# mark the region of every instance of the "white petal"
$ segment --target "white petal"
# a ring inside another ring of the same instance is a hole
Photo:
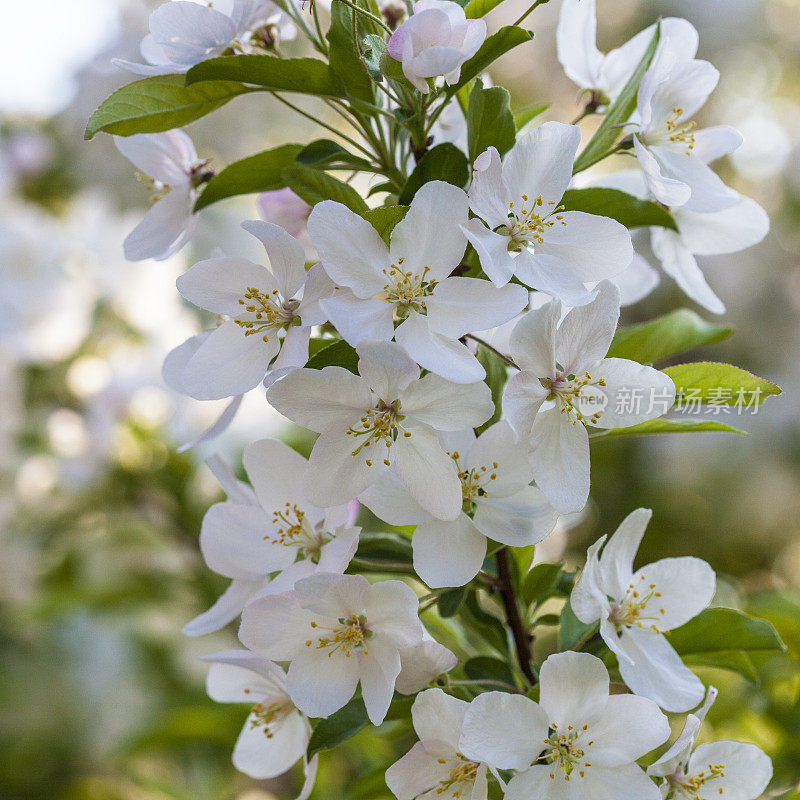
[[[486,554],[486,539],[466,515],[461,512],[453,522],[434,520],[423,523],[416,528],[413,537],[413,546],[414,568],[419,577],[431,588],[462,586],[469,582],[480,570]]]
[[[162,366],[162,376],[166,384],[172,389],[182,394],[186,394],[183,377],[186,365],[212,331],[204,331],[189,338],[181,344],[171,350],[167,355]]]
[[[537,377],[554,377],[556,370],[555,341],[557,328],[561,313],[561,305],[555,300],[538,308],[529,311],[522,316],[512,331],[509,348],[515,363],[523,369],[533,372]]]
[[[164,184],[172,186],[180,186],[188,183],[188,170],[197,159],[195,149],[188,135],[178,129],[162,133],[150,134],[136,134],[128,137],[114,136],[114,142],[118,150],[144,174]]]
[[[430,753],[426,750],[425,743],[421,741],[415,744],[409,752],[388,768],[385,778],[387,786],[399,800],[413,800],[424,793],[438,786],[440,782],[449,778],[449,764],[442,764],[437,756]]]
[[[620,601],[625,595],[633,574],[633,562],[648,524],[652,516],[652,510],[644,508],[639,508],[628,514],[605,545],[599,564],[598,576],[603,588],[603,593]]]
[[[494,409],[489,388],[485,383],[457,384],[445,380],[437,375],[429,374],[409,386],[402,394],[401,412],[439,431],[458,431],[468,427],[478,427],[492,415]]]
[[[547,390],[543,387],[537,374],[530,371],[524,370],[511,376],[504,389],[502,399],[502,405],[503,413],[514,431],[517,439],[527,442],[537,421],[540,409],[548,394]]]
[[[731,206],[737,202],[739,195],[724,183],[712,169],[698,158],[670,148],[656,147],[652,150],[667,174],[690,187],[691,195],[685,205],[688,210],[700,213],[715,212]]]
[[[394,228],[391,239],[391,259],[396,262],[398,258],[406,258],[402,268],[419,274],[426,265],[430,270],[430,277],[436,280],[442,280],[459,264],[466,248],[467,241],[459,226],[466,223],[468,218],[468,197],[462,189],[441,181],[429,181],[418,190],[405,217]]]
[[[697,793],[702,800],[717,800],[721,795],[728,800],[753,800],[763,793],[772,776],[772,765],[770,759],[756,745],[730,741],[720,741],[700,745],[693,754],[690,760],[688,773],[690,777],[700,772],[708,772],[708,764],[724,764],[724,777],[709,780],[698,788]]]
[[[429,638],[409,648],[405,648],[400,651],[401,663],[401,670],[396,682],[396,690],[403,694],[414,694],[430,684],[435,679],[454,668],[458,662],[456,655],[439,643]]]
[[[311,328],[293,325],[286,332],[281,344],[280,352],[273,362],[269,373],[263,385],[267,388],[273,383],[291,370],[302,367],[306,364],[309,358],[309,345]]]
[[[691,189],[682,181],[672,177],[663,170],[661,165],[648,147],[640,141],[639,136],[633,135],[634,150],[644,174],[649,192],[662,204],[673,207],[684,205],[689,199],[691,195]]]
[[[171,60],[176,63],[192,65],[221,51],[231,43],[236,34],[235,26],[229,17],[213,8],[200,4],[185,2],[164,4],[151,13],[149,21],[151,34],[162,47]]]
[[[567,306],[576,306],[585,304],[591,301],[595,295],[594,291],[587,289],[586,284],[573,273],[568,263],[558,256],[538,252],[534,253],[527,249],[523,249],[514,260],[513,267],[514,273],[522,283],[561,301]]]
[[[348,658],[343,650],[319,649],[312,645],[302,646],[290,666],[287,676],[287,683],[291,699],[299,709],[311,717],[327,717],[344,706],[354,694],[359,680],[359,656],[353,654]]]
[[[406,584],[398,580],[386,580],[374,583],[365,588],[363,603],[370,626],[388,640],[393,642],[399,648],[411,647],[421,642],[425,631],[418,617],[418,599],[413,590]]]
[[[197,218],[191,213],[195,195],[191,187],[177,185],[167,195],[152,205],[143,219],[125,239],[123,245],[126,260],[137,261],[147,259],[164,260],[182,248],[192,236]]]
[[[510,191],[504,181],[501,161],[499,153],[495,147],[490,147],[476,158],[473,165],[473,178],[469,191],[469,204],[473,213],[485,220],[491,229],[507,222],[508,203],[511,199]],[[474,225],[472,221],[466,226],[469,230],[474,230]]]
[[[446,279],[439,283],[426,303],[428,323],[432,330],[445,336],[456,339],[470,332],[487,330],[508,321],[522,311],[528,303],[528,292],[523,286],[507,285],[501,288],[493,287],[488,281],[470,278],[455,277]]]
[[[468,347],[456,339],[447,337],[432,330],[427,317],[412,311],[409,316],[395,331],[396,340],[414,361],[424,368],[453,383],[466,384],[482,381],[486,374],[485,370]]]
[[[729,208],[712,214],[695,214],[677,208],[674,213],[680,232],[681,239],[692,253],[702,255],[722,254],[736,252],[751,246],[761,241],[769,230],[769,218],[763,208],[749,198],[741,197],[737,203]]]
[[[593,378],[602,378],[606,381],[601,393],[609,400],[601,412],[597,426],[604,428],[628,427],[663,415],[674,405],[675,387],[671,378],[662,372],[626,359],[608,358],[600,362],[591,372]]]
[[[597,49],[596,42],[595,0],[563,0],[556,35],[558,59],[570,79],[584,89],[594,89],[599,87],[600,71],[604,62],[603,54]]]
[[[538,415],[531,431],[531,463],[536,483],[555,508],[562,513],[576,512],[583,508],[588,498],[590,481],[589,476],[590,463],[588,435],[584,426],[580,423],[573,425],[565,414],[561,414],[555,407]]]
[[[268,389],[267,399],[279,412],[299,425],[318,432],[345,427],[359,419],[366,409],[371,407],[372,397],[366,382],[342,367],[328,366],[321,370],[299,369],[287,375]]]
[[[312,241],[329,276],[338,284],[352,288],[357,296],[368,299],[381,291],[386,281],[382,271],[390,262],[388,249],[374,228],[365,220],[340,203],[327,200],[315,205],[308,221],[308,228]]]
[[[659,283],[659,273],[641,256],[635,252],[633,261],[627,269],[609,279],[616,285],[620,292],[620,305],[625,306],[633,305],[648,296]]]
[[[594,744],[591,748],[591,764],[603,767],[614,767],[624,765],[636,760],[665,742],[670,737],[670,726],[667,718],[653,701],[632,695],[613,695],[608,698],[604,713],[600,719],[591,723],[590,731]]]
[[[341,291],[334,296],[320,300],[320,308],[345,340],[354,347],[365,341],[390,341],[394,334],[392,306],[378,298],[361,299],[348,291]]]
[[[661,800],[661,794],[655,783],[649,778],[641,767],[634,763],[611,768],[593,766],[590,770],[586,770],[586,777],[581,783],[579,790],[582,796],[590,797],[594,800]],[[563,772],[559,777],[563,778]]]
[[[686,711],[698,705],[704,696],[705,690],[700,680],[688,669],[663,635],[644,629],[624,629],[622,637],[618,639],[618,645],[629,658],[619,658],[620,675],[634,693],[652,700],[667,711]]]
[[[387,471],[371,486],[359,496],[359,500],[380,519],[391,525],[417,525],[430,520],[431,516],[411,496],[400,479],[394,471]]]
[[[243,395],[238,395],[233,397],[214,421],[203,431],[192,440],[181,445],[177,449],[177,453],[183,453],[201,444],[214,439],[221,435],[230,425],[233,421],[243,400]]]
[[[210,698],[216,702],[227,703],[254,703],[266,698],[288,700],[287,694],[280,688],[286,683],[282,675],[277,682],[246,666],[248,658],[258,664],[260,671],[273,668],[282,672],[277,666],[267,660],[246,651],[234,651],[228,651],[228,653],[242,653],[242,663],[230,663],[226,660],[211,664],[206,681],[206,689]]]
[[[508,250],[509,238],[491,230],[479,220],[473,218],[465,225],[461,226],[461,229],[478,254],[482,269],[495,286],[502,287],[509,282],[514,273],[514,259]]]
[[[251,580],[236,579],[232,581],[228,588],[210,608],[190,621],[182,630],[185,635],[192,636],[204,635],[219,630],[239,616],[246,605],[263,583],[263,579]]]
[[[404,433],[399,436],[392,449],[391,459],[398,475],[411,495],[422,508],[438,519],[455,519],[460,511],[462,500],[461,485],[454,462],[442,449],[434,432],[426,426],[406,424]]]
[[[380,725],[384,720],[393,696],[395,680],[401,669],[400,659],[396,645],[382,635],[375,635],[367,644],[364,653],[360,658],[360,671],[362,695],[370,721],[375,725]]]
[[[310,738],[310,726],[300,713],[294,711],[278,724],[270,727],[271,737],[267,737],[263,728],[258,725],[258,719],[253,715],[249,716],[235,745],[233,755],[233,765],[240,771],[255,779],[269,779],[285,773],[298,760],[303,756]]]
[[[543,764],[533,766],[514,776],[509,783],[505,795],[505,800],[530,800],[534,798],[538,800],[567,800],[568,796],[567,789],[564,784],[559,771],[554,772],[552,767]],[[554,774],[558,773],[558,780],[550,778],[550,773]]]
[[[601,659],[586,653],[564,652],[552,655],[546,659],[540,670],[540,704],[547,714],[550,722],[565,730],[570,725],[582,724],[598,719],[603,713],[609,698],[609,674]]]
[[[481,498],[477,505],[474,518],[475,527],[485,536],[501,543],[516,547],[523,547],[540,542],[554,529],[559,515],[537,487],[527,486],[518,493],[506,498]]]
[[[222,323],[200,346],[184,367],[183,380],[186,392],[197,399],[212,400],[243,394],[258,385],[263,379],[273,358],[277,354],[280,344],[276,333],[271,335],[268,342],[264,342],[259,335],[245,336],[244,330],[233,321],[229,320]]]
[[[364,610],[365,595],[370,585],[362,575],[341,575],[318,572],[297,582],[295,589],[302,607],[316,614],[333,619],[348,617],[354,613],[360,613]]]
[[[318,569],[323,572],[343,573],[354,556],[358,546],[359,538],[358,529],[350,529],[349,533],[337,532],[337,536],[321,548]]]
[[[498,498],[513,495],[525,488],[533,479],[527,455],[524,448],[517,446],[516,437],[508,421],[503,420],[496,423],[483,432],[480,437],[475,438],[473,434],[468,445],[456,443],[452,449],[461,451],[465,466],[479,469],[492,467],[497,477],[490,483],[490,498]],[[448,435],[443,433],[439,439]]]
[[[738,149],[743,142],[743,136],[738,130],[726,125],[719,125],[699,130],[694,133],[694,146],[692,152],[694,156],[707,164]]]
[[[254,600],[244,609],[238,637],[245,646],[257,653],[275,661],[287,661],[293,659],[299,650],[304,649],[303,644],[309,634],[312,615],[300,607],[295,592],[273,595],[265,595]]]
[[[415,732],[421,741],[432,740],[444,742],[450,745],[454,751],[458,751],[461,731],[465,715],[469,706],[467,702],[446,694],[439,688],[423,691],[416,697],[411,712]]]
[[[214,258],[195,263],[187,272],[178,277],[176,283],[178,290],[185,299],[197,306],[217,314],[238,317],[244,310],[244,305],[240,301],[249,287],[254,287],[268,295],[277,286],[273,276],[263,267],[242,258]]]
[[[543,709],[535,702],[521,695],[493,691],[481,694],[471,702],[464,718],[460,748],[466,757],[484,762],[495,768],[522,770],[528,768],[542,748],[542,740],[548,736],[548,718]]]
[[[358,347],[359,361],[358,367],[361,375],[368,383],[373,392],[381,399],[388,403],[393,403],[408,386],[419,378],[420,371],[418,367],[399,345],[394,343],[366,342]]]
[[[603,536],[587,549],[586,562],[582,571],[574,585],[570,598],[570,604],[577,618],[588,625],[609,614],[610,607],[606,593],[600,579],[597,552],[606,540],[606,536]]]

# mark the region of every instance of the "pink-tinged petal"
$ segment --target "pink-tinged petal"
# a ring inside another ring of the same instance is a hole
[[[395,331],[396,340],[416,363],[446,380],[459,384],[471,384],[483,380],[486,374],[484,369],[470,349],[455,338],[451,338],[431,330],[429,317],[412,312],[409,316]]]
[[[339,285],[350,287],[358,297],[369,298],[381,292],[386,281],[382,271],[390,262],[388,249],[372,225],[342,204],[334,201],[323,201],[315,206],[308,220],[308,228],[312,242],[317,250],[324,268],[333,281]]]
[[[416,529],[413,536],[414,569],[421,579],[431,588],[463,586],[476,576],[482,565],[486,554],[486,539],[467,516],[461,512],[454,521],[448,522],[433,520],[420,524]]]
[[[467,758],[484,762],[497,769],[526,770],[542,749],[542,742],[548,735],[548,719],[546,713],[537,703],[521,695],[493,691],[481,694],[471,702],[464,719],[460,744],[460,749]]]
[[[239,317],[245,310],[244,296],[249,287],[254,287],[269,296],[277,283],[265,268],[242,258],[215,258],[198,262],[177,278],[176,285],[182,296],[194,305],[217,314]]]
[[[540,670],[540,704],[548,716],[550,723],[555,723],[561,730],[566,730],[569,725],[579,727],[584,724],[593,722],[602,716],[609,698],[609,674],[601,659],[586,653],[564,652],[552,655],[546,659]]]
[[[536,483],[554,507],[561,513],[579,512],[587,502],[590,485],[590,464],[588,435],[585,427],[579,423],[573,425],[566,414],[561,414],[555,407],[538,415],[533,425],[530,441],[531,445],[531,463]]]
[[[397,473],[411,495],[422,508],[438,519],[455,519],[460,512],[462,497],[461,485],[454,462],[442,449],[434,432],[425,425],[406,424],[404,432],[400,435],[392,448],[391,459]]]
[[[319,370],[305,368],[296,370],[284,377],[267,390],[267,400],[282,414],[297,424],[318,432],[335,429],[347,428],[351,423],[355,423],[372,403],[372,396],[365,381],[342,367],[330,366]]]
[[[269,222],[257,220],[243,222],[241,227],[260,240],[265,249],[269,262],[269,268],[276,281],[281,295],[286,299],[294,297],[303,285],[306,279],[305,264],[305,252],[302,246],[297,240],[281,227]]]
[[[486,281],[472,278],[454,277],[445,279],[436,286],[432,295],[426,302],[428,324],[432,330],[450,338],[457,339],[467,333],[488,330],[508,321],[522,311],[528,305],[528,291],[522,286],[512,285],[496,288]]]
[[[192,236],[196,223],[196,218],[192,212],[195,194],[189,185],[175,187],[163,198],[152,205],[143,219],[124,240],[123,247],[126,259],[130,261],[138,261],[147,259],[164,260],[182,248]]]
[[[362,695],[370,721],[375,725],[380,725],[384,720],[393,696],[395,680],[401,669],[400,659],[396,645],[382,635],[375,635],[368,642],[363,654],[360,658],[360,674]]]
[[[336,328],[340,335],[351,345],[355,347],[366,341],[390,341],[394,335],[393,310],[391,305],[378,298],[361,299],[349,291],[341,291],[334,296],[320,300],[320,308]]]
[[[228,588],[210,608],[190,621],[182,630],[185,635],[192,636],[198,636],[217,631],[238,617],[246,605],[254,595],[263,585],[264,581],[260,578],[255,580],[234,579]]]
[[[354,694],[359,681],[360,657],[355,654],[348,657],[343,649],[335,650],[328,648],[319,649],[313,643],[309,646],[301,646],[288,671],[287,682],[290,696],[297,707],[310,717],[327,717],[344,706]]]
[[[466,223],[468,218],[468,197],[462,189],[441,181],[430,181],[422,186],[413,198],[409,211],[393,230],[391,238],[391,257],[393,262],[398,262],[399,257],[404,259],[402,270],[420,274],[425,267],[429,268],[429,279],[442,280],[459,264],[466,248],[467,241],[459,226]]]
[[[721,314],[725,312],[725,306],[708,284],[694,256],[679,234],[671,230],[654,228],[651,232],[651,242],[654,254],[660,261],[665,273],[672,277],[687,296],[713,313]],[[703,217],[713,217],[717,214],[704,214]]]

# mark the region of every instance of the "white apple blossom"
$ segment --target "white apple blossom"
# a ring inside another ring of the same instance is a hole
[[[422,641],[414,645],[400,650],[401,670],[396,680],[395,688],[400,694],[410,695],[419,692],[440,676],[448,672],[457,665],[458,660],[454,653],[444,646],[434,640],[425,629]]]
[[[391,525],[416,525],[412,540],[415,572],[432,588],[464,585],[476,575],[484,561],[488,538],[510,546],[524,547],[539,542],[553,530],[558,516],[539,489],[529,485],[533,477],[525,449],[516,445],[514,434],[508,423],[500,421],[476,438],[472,430],[439,436],[457,467],[462,489],[462,508],[454,521],[440,521],[420,507],[393,472],[387,472],[358,499],[378,516]]]
[[[693,714],[689,714],[682,732],[669,750],[647,769],[649,775],[663,779],[660,785],[663,800],[719,800],[720,796],[728,800],[755,800],[762,795],[772,776],[772,765],[768,756],[759,748],[752,744],[733,741],[719,741],[703,744],[694,749],[695,740],[707,711],[717,695],[717,690],[710,686],[704,707]]]
[[[371,584],[362,576],[319,573],[296,582],[294,591],[259,597],[244,609],[239,636],[247,648],[274,661],[288,661],[287,688],[292,701],[305,713],[313,717],[326,717],[343,707],[354,694],[359,683],[369,718],[376,725],[382,722],[387,712],[401,667],[400,651],[423,641],[424,629],[418,618],[418,598],[407,585],[395,579]]]
[[[210,174],[206,169],[207,162],[199,160],[192,141],[182,130],[172,130],[164,133],[136,134],[128,137],[114,136],[115,143],[119,151],[138,168],[147,182],[148,187],[156,191],[152,197],[153,205],[142,220],[124,241],[125,257],[132,262],[147,259],[163,260],[181,249],[191,238],[197,220],[192,210],[197,196],[197,187],[209,178]]]
[[[285,444],[272,438],[250,443],[244,452],[242,459],[253,489],[235,478],[217,457],[209,463],[228,494],[228,500],[211,506],[204,516],[200,537],[201,552],[210,569],[233,580],[230,587],[213,607],[187,625],[183,632],[198,636],[218,629],[236,617],[259,590],[267,586],[271,592],[290,590],[297,580],[316,572],[343,573],[356,552],[360,529],[352,526],[352,513],[349,505],[318,509],[304,498],[302,487],[309,462]]]
[[[387,49],[392,58],[401,61],[404,75],[420,92],[427,93],[431,90],[427,79],[443,76],[446,83],[450,86],[459,80],[462,65],[476,53],[486,38],[487,26],[483,19],[467,19],[462,6],[450,0],[418,0],[414,5],[412,15],[395,30],[388,42]]]
[[[399,800],[412,800],[420,796],[445,800],[456,800],[463,797],[472,800],[486,800],[488,792],[487,765],[466,758],[458,751],[464,717],[469,707],[468,703],[446,694],[440,689],[430,689],[419,694],[415,700],[411,710],[413,725],[419,740],[411,750],[389,768],[386,773],[387,786]]]
[[[619,315],[619,292],[613,284],[604,281],[598,288],[598,295],[590,304],[573,309],[561,320],[561,305],[557,300],[525,314],[513,331],[509,352],[521,370],[509,379],[503,393],[503,412],[520,440],[530,443],[531,466],[536,483],[556,509],[563,514],[578,511],[585,505],[590,488],[588,426],[608,429],[629,427],[664,414],[674,404],[675,388],[671,379],[662,372],[627,359],[605,358],[615,331]]]
[[[270,0],[171,0],[162,4],[150,14],[149,25],[150,33],[141,41],[140,52],[146,63],[142,64],[120,59],[113,59],[113,63],[140,75],[158,75],[184,72],[201,61],[221,55],[228,50],[247,52],[252,46],[261,47],[275,40],[292,40],[296,33],[295,27],[285,14]]]
[[[492,415],[493,407],[489,388],[483,381],[465,385],[451,383],[432,373],[420,378],[420,369],[396,342],[362,342],[358,347],[360,376],[334,365],[318,370],[306,368],[292,372],[267,389],[267,400],[282,414],[298,424],[321,434],[314,444],[304,482],[305,495],[318,506],[331,506],[351,501],[379,479],[391,466],[418,505],[439,519],[456,519],[462,506],[461,482],[454,462],[443,449],[435,432],[452,431],[478,426]]]
[[[305,800],[313,789],[317,768],[317,756],[307,762],[305,755],[311,733],[311,727],[305,715],[297,709],[288,694],[285,674],[279,666],[246,650],[227,650],[205,657],[206,661],[212,662],[207,677],[206,686],[209,696],[217,702],[250,704],[251,710],[233,750],[233,764],[238,770],[258,780],[273,778],[286,772],[298,761],[302,759],[306,778],[304,786],[297,800]]]
[[[668,51],[662,51],[655,59],[643,78],[638,89],[636,116],[632,126],[634,150],[645,176],[649,190],[658,201],[668,206],[686,206],[687,210],[702,213],[720,211],[735,204],[739,197],[708,167],[708,162],[731,152],[741,145],[742,135],[726,124],[698,130],[692,118],[702,107],[718,82],[719,73],[710,63],[700,60],[678,60]]]
[[[180,372],[175,384],[186,394],[200,400],[213,400],[242,394],[260,384],[269,373],[269,382],[306,363],[311,327],[324,323],[326,319],[320,308],[320,299],[335,289],[320,266],[305,272],[305,254],[302,245],[279,226],[261,221],[244,222],[241,226],[261,241],[267,253],[269,266],[263,267],[242,258],[215,258],[199,262],[177,279],[177,288],[186,300],[224,317],[222,323],[205,338],[193,340],[195,345],[185,347],[170,366],[170,375]]]
[[[585,653],[565,652],[550,656],[541,667],[539,704],[522,695],[494,692],[481,693],[470,705],[464,719],[460,749],[466,758],[488,763],[499,769],[512,769],[519,773],[509,782],[505,795],[506,800],[585,800],[660,800],[659,790],[635,761],[666,740],[670,732],[667,718],[651,700],[631,695],[610,695],[608,670],[598,658]]]
[[[350,289],[322,301],[321,306],[341,335],[354,346],[366,340],[387,341],[394,338],[419,365],[449,380],[469,384],[483,379],[486,373],[470,349],[458,339],[470,332],[486,330],[510,319],[527,305],[527,292],[520,286],[495,287],[485,280],[448,276],[460,262],[468,243],[460,228],[468,219],[468,200],[463,190],[439,180],[426,183],[416,194],[404,219],[394,229],[389,248],[370,224],[340,203],[325,201],[314,207],[308,222],[311,239],[329,276],[339,285]]]
[[[769,216],[755,201],[738,194],[734,204],[720,211],[707,213],[697,213],[684,206],[670,209],[678,231],[659,227],[649,228],[651,246],[663,269],[691,299],[713,313],[724,314],[725,306],[708,284],[694,256],[719,255],[737,252],[761,241],[769,231]],[[642,199],[648,199],[647,186],[642,173],[635,171],[623,171],[603,180],[603,185],[625,191]],[[698,158],[704,158],[703,152],[696,152]]]
[[[598,50],[596,43],[596,15],[595,0],[562,0],[556,38],[559,61],[568,77],[584,91],[595,93],[597,106],[606,105],[615,100],[644,56],[655,34],[655,24],[641,31],[623,45],[604,54]],[[660,37],[658,51],[669,49],[674,56],[682,60],[692,59],[696,55],[699,37],[697,31],[691,23],[681,18],[665,18],[660,21]]]
[[[580,130],[577,126],[548,121],[519,139],[502,161],[497,150],[491,147],[475,160],[469,199],[471,210],[487,224],[473,218],[462,229],[478,253],[483,270],[496,286],[503,286],[515,275],[522,283],[557,297],[570,306],[588,303],[594,295],[584,284],[599,281],[621,272],[631,264],[633,253],[630,236],[626,228],[612,219],[577,211],[564,211],[559,204],[571,180],[573,160],[580,140]]]
[[[656,702],[667,711],[685,711],[697,705],[704,696],[704,685],[685,665],[671,646],[665,634],[689,621],[709,605],[715,592],[715,573],[705,561],[691,557],[663,559],[633,571],[633,560],[652,513],[649,509],[640,508],[628,515],[599,554],[607,536],[601,537],[588,551],[586,565],[572,592],[571,603],[576,616],[584,623],[599,622],[602,639],[617,656],[621,676],[632,691]]]

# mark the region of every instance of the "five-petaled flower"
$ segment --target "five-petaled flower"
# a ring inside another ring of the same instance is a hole
[[[524,547],[539,542],[552,531],[558,516],[539,489],[529,485],[533,477],[525,449],[516,444],[514,434],[507,422],[501,420],[476,438],[472,430],[439,436],[457,467],[462,489],[462,511],[455,520],[447,521],[437,519],[420,507],[394,473],[388,472],[360,496],[360,500],[381,519],[393,525],[417,525],[413,537],[414,570],[432,588],[464,585],[476,575],[484,561],[488,539],[510,546]]]
[[[503,394],[503,410],[517,436],[530,444],[531,465],[536,483],[556,509],[563,513],[578,511],[585,505],[589,491],[589,440],[586,426],[610,429],[631,426],[663,415],[674,402],[675,388],[671,379],[662,372],[627,359],[605,358],[615,331],[619,314],[619,292],[614,285],[604,281],[598,288],[598,295],[590,304],[572,309],[561,322],[561,305],[557,300],[525,314],[513,330],[510,347],[511,355],[521,370],[509,379]]]
[[[526,306],[529,298],[524,287],[513,285],[497,288],[485,280],[448,276],[461,262],[467,243],[460,226],[468,221],[468,200],[463,190],[439,180],[426,183],[416,194],[404,219],[394,228],[388,249],[372,225],[340,203],[325,201],[315,206],[307,225],[323,266],[337,285],[350,289],[322,301],[322,308],[343,337],[354,346],[365,340],[386,341],[394,338],[419,365],[451,381],[467,384],[484,379],[486,373],[469,348],[458,339],[470,332],[486,330],[511,319]]]
[[[609,695],[609,674],[601,660],[586,653],[565,652],[549,656],[540,669],[540,700],[538,704],[524,696],[500,692],[486,692],[473,700],[465,715],[459,749],[466,758],[484,762],[498,769],[518,771],[507,786],[506,800],[585,800],[660,800],[659,790],[635,761],[669,738],[670,729],[667,718],[651,700],[631,695]]]
[[[487,30],[485,21],[481,19],[467,19],[462,6],[450,0],[418,0],[414,5],[413,14],[394,31],[387,44],[387,49],[391,57],[401,62],[404,75],[420,92],[427,93],[431,90],[427,80],[442,75],[449,86],[459,81],[462,64],[476,53],[486,38]]]
[[[479,425],[491,416],[493,408],[489,387],[483,381],[465,385],[451,383],[432,373],[420,378],[420,370],[398,344],[390,342],[364,342],[357,347],[359,376],[335,365],[319,370],[306,368],[294,371],[270,387],[266,398],[277,410],[296,423],[321,434],[314,444],[304,482],[305,495],[323,508],[351,501],[379,479],[391,466],[416,502],[438,519],[456,519],[462,507],[462,490],[457,467],[437,438],[436,431],[455,431]]]
[[[617,655],[621,677],[634,693],[652,699],[667,711],[685,711],[697,705],[704,696],[704,685],[684,664],[665,636],[670,630],[686,623],[709,605],[715,590],[715,574],[707,562],[691,557],[661,559],[634,571],[633,560],[652,514],[649,509],[640,508],[628,515],[598,555],[607,537],[601,537],[588,551],[586,565],[572,592],[571,603],[576,616],[584,623],[599,622],[601,635],[606,645]]]
[[[363,698],[370,720],[376,725],[382,722],[387,712],[401,667],[401,651],[423,642],[424,629],[417,615],[418,602],[414,591],[398,580],[386,580],[371,585],[363,576],[318,573],[297,582],[293,591],[259,597],[245,608],[239,633],[241,641],[251,650],[271,660],[291,662],[287,674],[287,692],[297,707],[311,717],[327,717],[346,704],[360,683]]]
[[[624,270],[632,262],[633,254],[630,235],[624,226],[613,219],[577,211],[566,211],[560,203],[572,177],[572,164],[580,139],[578,126],[549,121],[520,138],[502,161],[496,148],[491,147],[475,160],[472,185],[469,191],[470,208],[479,219],[471,219],[462,229],[477,252],[484,272],[496,286],[504,286],[514,276],[528,286],[545,292],[572,306],[588,303],[595,294],[584,285],[605,279]]]

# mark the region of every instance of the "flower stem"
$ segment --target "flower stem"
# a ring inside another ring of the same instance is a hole
[[[472,334],[466,334],[464,338],[468,338],[480,344],[503,360],[507,364],[518,370],[521,368],[509,357],[505,355],[484,340]]]
[[[540,5],[547,3],[550,0],[536,0],[512,25],[518,25],[531,13]]]
[[[362,8],[349,0],[332,0],[335,2],[342,2],[350,8],[368,18],[373,22],[379,25],[391,36],[393,32],[381,19],[365,9]]]
[[[495,557],[498,570],[498,577],[495,587],[500,596],[505,610],[507,623],[511,631],[520,668],[525,677],[532,685],[536,683],[537,679],[531,667],[532,653],[531,648],[532,636],[525,626],[521,617],[518,602],[513,586],[510,557],[508,547],[503,547],[496,553]]]

